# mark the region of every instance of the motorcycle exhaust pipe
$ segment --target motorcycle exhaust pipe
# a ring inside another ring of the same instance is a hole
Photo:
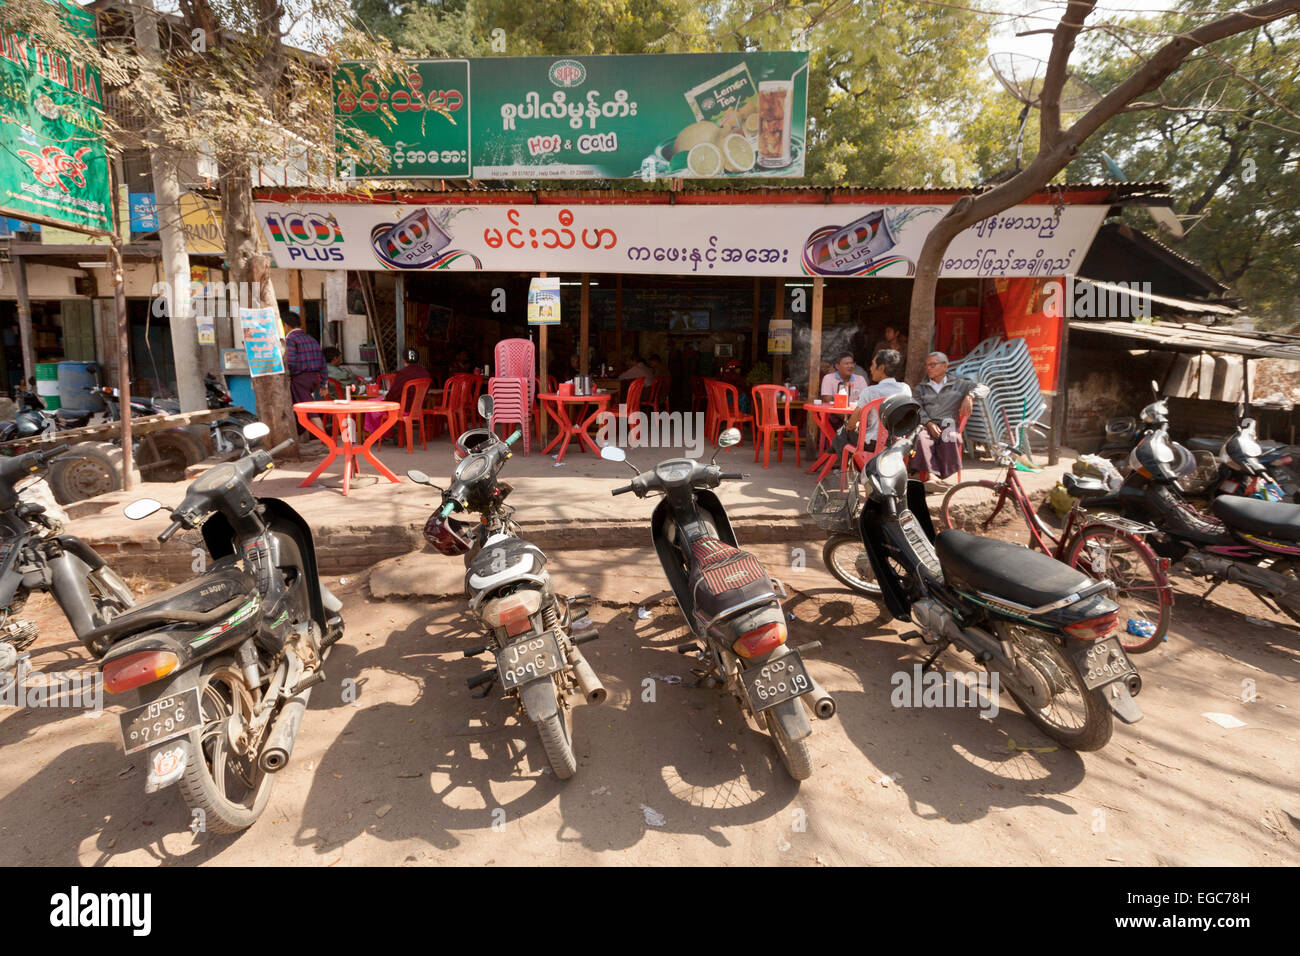
[[[1216,577],[1229,582],[1238,583],[1252,590],[1263,592],[1267,596],[1282,605],[1300,611],[1300,588],[1293,578],[1271,570],[1243,564],[1233,560],[1193,550],[1184,557],[1184,565],[1191,574]]]
[[[568,655],[576,679],[588,703],[593,704],[602,704],[607,700],[608,692],[581,653],[577,648],[571,648]]]
[[[836,709],[835,701],[816,680],[809,675],[813,690],[799,698],[812,715],[818,719],[823,720],[829,719],[834,716]]]
[[[311,688],[307,688],[284,704],[271,729],[259,759],[259,766],[265,773],[276,773],[286,766],[291,756],[311,692]]]

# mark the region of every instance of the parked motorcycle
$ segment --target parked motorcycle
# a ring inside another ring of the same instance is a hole
[[[71,411],[64,409],[46,411],[43,401],[34,393],[24,389],[19,391],[18,406],[13,420],[0,423],[0,442],[29,438],[54,436],[57,432],[88,425],[93,413],[89,411]]]
[[[1142,412],[1150,427],[1130,457],[1128,474],[1119,490],[1112,492],[1099,484],[1081,480],[1075,493],[1087,494],[1089,509],[1117,511],[1127,517],[1156,525],[1160,532],[1147,538],[1153,549],[1163,557],[1182,562],[1188,572],[1214,582],[1201,600],[1205,600],[1225,580],[1241,584],[1256,594],[1268,606],[1300,622],[1300,505],[1224,494],[1212,500],[1209,516],[1194,508],[1179,491],[1178,481],[1197,467],[1191,451],[1168,438],[1168,401],[1159,398]]]
[[[826,720],[835,714],[835,702],[808,673],[798,650],[788,645],[786,621],[776,583],[755,556],[741,549],[722,503],[712,490],[724,480],[745,478],[742,474],[725,472],[716,463],[717,451],[707,466],[693,459],[670,459],[643,473],[628,463],[635,476],[630,484],[612,490],[612,496],[633,492],[639,499],[656,492],[664,495],[651,516],[652,541],[679,608],[696,639],[676,647],[679,653],[696,653],[701,663],[697,677],[728,689],[745,713],[767,729],[789,774],[797,781],[809,778],[813,770],[807,742],[813,731],[803,708]],[[741,441],[739,430],[727,429],[718,437],[718,451]],[[608,445],[600,451],[603,459],[627,463],[625,452]],[[817,649],[818,644],[803,645],[804,652]]]
[[[505,500],[513,488],[497,476],[522,433],[517,430],[503,442],[489,429],[471,429],[458,437],[455,448],[456,467],[449,487],[443,492],[420,470],[407,471],[410,480],[439,490],[443,502],[428,519],[423,534],[442,555],[463,555],[466,564],[465,587],[471,613],[483,628],[489,642],[463,652],[469,658],[493,651],[496,666],[467,681],[469,688],[482,687],[479,697],[487,696],[496,680],[516,700],[521,716],[536,724],[551,768],[559,779],[571,778],[577,769],[567,712],[569,693],[579,690],[590,704],[603,704],[608,694],[577,646],[600,637],[585,609],[574,615],[574,609],[587,595],[564,599],[555,593],[542,550],[520,536]],[[481,416],[490,420],[494,401],[483,395],[477,404]],[[469,524],[452,517],[456,512],[479,514],[482,520]]]
[[[69,450],[65,445],[0,460],[0,641],[20,651],[35,641],[38,632],[33,622],[19,618],[31,591],[50,591],[79,640],[91,646],[89,635],[135,605],[134,597],[129,587],[86,542],[73,535],[63,534],[60,524],[47,515],[42,504],[20,500],[17,485],[22,479],[43,473],[53,459]]]
[[[1133,698],[1141,689],[1141,678],[1117,639],[1118,606],[1106,596],[1111,582],[1094,580],[1065,564],[1013,543],[952,530],[935,535],[922,483],[907,478],[907,461],[921,425],[920,405],[908,394],[889,397],[881,406],[880,419],[888,434],[888,447],[868,462],[862,474],[869,491],[859,517],[859,531],[887,610],[895,619],[915,622],[919,630],[903,637],[918,638],[934,648],[922,667],[927,671],[950,645],[969,653],[1006,688],[1025,713],[1047,736],[1074,750],[1098,750],[1108,742],[1113,732],[1112,712],[1127,724],[1141,719],[1143,713]]]
[[[112,695],[137,690],[138,704],[120,716],[125,753],[148,750],[146,793],[178,783],[183,798],[208,830],[227,833],[251,826],[267,806],[275,775],[290,758],[313,685],[325,679],[322,665],[327,649],[343,635],[341,605],[320,581],[312,532],[305,520],[283,500],[254,496],[251,481],[273,467],[273,456],[292,445],[289,440],[269,451],[253,450],[237,461],[219,464],[194,481],[175,509],[144,497],[126,507],[126,516],[137,521],[162,509],[174,519],[157,539],[165,542],[181,529],[200,529],[211,563],[194,580],[154,596],[85,636],[100,651],[104,686]],[[270,431],[257,422],[245,430],[251,444]]]
[[[1300,486],[1288,468],[1291,458],[1286,448],[1275,442],[1270,442],[1267,447],[1258,439],[1255,420],[1248,416],[1245,403],[1237,406],[1237,429],[1225,440],[1192,436],[1186,446],[1195,454],[1208,448],[1213,452],[1217,468],[1205,491],[1208,498],[1222,494],[1233,494],[1267,501],[1300,500]]]

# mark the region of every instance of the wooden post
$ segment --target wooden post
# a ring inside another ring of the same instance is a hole
[[[760,299],[760,277],[754,277],[753,284],[753,302],[751,326],[752,330],[751,353],[751,365],[758,363],[759,349]]]
[[[580,333],[579,342],[580,354],[579,371],[581,375],[589,375],[589,273],[583,273],[581,279],[580,316]]]
[[[814,275],[811,320],[811,331],[809,365],[809,381],[807,399],[812,400],[820,397],[820,379],[819,372],[821,360],[822,315],[823,307],[823,277]]]
[[[543,324],[539,326],[539,342],[538,351],[539,371],[536,388],[538,394],[548,391],[548,326]],[[538,409],[541,416],[540,429],[539,433],[541,446],[545,447],[549,433],[545,413],[541,411],[541,406],[539,401]],[[539,276],[543,278],[547,277],[547,272],[540,272]]]
[[[1069,321],[1068,316],[1063,315],[1060,319],[1061,328],[1058,336],[1056,392],[1053,399],[1051,431],[1049,432],[1048,461],[1049,466],[1056,466],[1059,461],[1059,449],[1065,441],[1065,431],[1067,418],[1068,390],[1068,363]]]
[[[15,255],[12,259],[12,270],[14,276],[20,334],[20,344],[24,368],[22,388],[27,389],[34,374],[35,358],[33,344],[31,307],[26,278],[25,262],[23,257]]]
[[[786,290],[784,279],[778,277],[776,289],[776,300],[773,320],[780,320],[784,319],[784,298]],[[782,384],[783,356],[778,354],[774,357],[771,384]]]
[[[614,361],[609,364],[617,366],[621,361],[623,348],[623,320],[622,297],[622,276],[620,273],[616,278],[616,328]]]
[[[130,392],[129,323],[125,297],[122,258],[119,239],[115,233],[110,239],[110,271],[114,287],[114,308],[117,330],[118,378],[121,446],[122,447],[123,489],[129,491],[135,487],[134,480],[131,397]]]
[[[406,332],[405,283],[404,276],[399,273],[396,277],[395,286],[396,358],[395,366],[398,370],[404,367],[404,357]]]
[[[292,409],[292,401],[288,371],[280,374],[253,376],[252,382],[259,419],[271,429],[263,446],[273,447],[286,440],[297,438],[296,419]],[[270,263],[266,256],[258,255],[249,258],[250,271],[257,293],[256,307],[278,309],[274,288],[269,275]]]

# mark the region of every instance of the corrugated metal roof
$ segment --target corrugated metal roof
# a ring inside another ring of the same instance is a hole
[[[1205,351],[1244,355],[1257,358],[1267,357],[1300,360],[1300,336],[1277,333],[1250,333],[1239,330],[1226,330],[1206,326],[1157,321],[1148,323],[1117,320],[1090,320],[1072,319],[1069,324],[1071,331],[1091,332],[1149,343],[1156,347],[1174,351]]]

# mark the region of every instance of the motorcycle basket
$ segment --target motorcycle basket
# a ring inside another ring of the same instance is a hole
[[[830,533],[856,533],[863,499],[856,486],[845,491],[832,486],[828,488],[825,479],[817,484],[808,504],[808,513],[819,527]]]

